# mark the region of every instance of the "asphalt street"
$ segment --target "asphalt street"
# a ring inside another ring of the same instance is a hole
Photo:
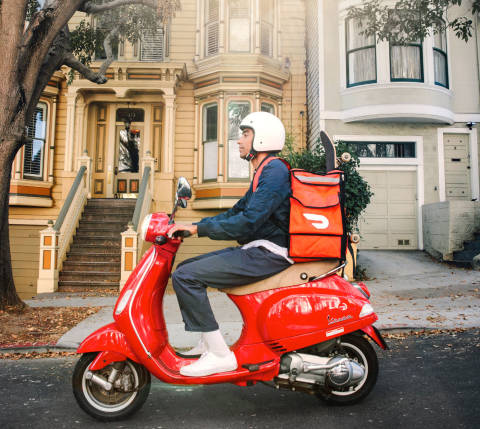
[[[275,390],[261,384],[247,388],[231,385],[201,386],[190,387],[167,385],[155,380],[146,403],[140,411],[127,421],[107,424],[94,421],[78,407],[72,394],[70,380],[76,357],[58,359],[18,360],[0,360],[0,428],[6,428],[114,428],[313,428],[386,428],[479,428],[480,421],[480,330],[474,329],[459,333],[446,333],[387,340],[391,349],[385,352],[377,348],[380,364],[379,380],[372,393],[361,403],[346,407],[331,407],[304,393]]]

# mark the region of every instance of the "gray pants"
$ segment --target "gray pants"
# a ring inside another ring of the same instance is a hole
[[[172,276],[173,287],[176,293],[185,326],[186,331],[203,332],[209,332],[219,329],[218,325],[213,314],[206,290],[207,287],[218,288],[227,288],[249,284],[269,277],[289,267],[290,263],[284,258],[269,251],[262,247],[256,247],[245,249],[238,247],[231,247],[188,259],[179,264]]]

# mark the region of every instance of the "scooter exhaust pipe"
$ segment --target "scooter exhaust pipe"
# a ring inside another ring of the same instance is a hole
[[[85,376],[87,380],[89,380],[103,388],[104,390],[109,391],[113,388],[112,383],[108,382],[106,379],[101,376],[95,374],[90,371],[88,371]]]

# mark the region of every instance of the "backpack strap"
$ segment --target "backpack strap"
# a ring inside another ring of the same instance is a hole
[[[280,159],[287,167],[290,171],[291,168],[287,161],[284,160],[278,157],[271,156],[271,157],[266,158],[261,164],[255,172],[255,174],[253,180],[253,192],[257,192],[256,191],[261,174],[265,166],[266,166],[272,161],[278,159]]]

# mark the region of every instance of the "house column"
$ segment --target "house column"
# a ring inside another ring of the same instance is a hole
[[[195,98],[195,121],[194,154],[194,170],[193,183],[194,185],[200,183],[199,177],[200,173],[199,168],[200,159],[199,154],[199,147],[201,138],[200,135],[200,131],[201,127],[199,126],[200,122],[200,114],[199,103],[197,98]]]
[[[226,177],[225,173],[227,162],[224,155],[225,153],[225,144],[228,144],[228,135],[225,139],[225,128],[224,124],[226,123],[225,119],[225,107],[224,92],[222,91],[219,95],[219,101],[218,105],[219,113],[219,119],[217,136],[218,146],[218,175],[217,180],[219,183],[226,182]]]
[[[51,121],[52,127],[51,125],[51,130],[48,149],[49,149],[49,163],[48,178],[48,182],[53,183],[54,179],[54,157],[56,126],[56,122],[57,118],[56,114],[57,110],[57,97],[54,97],[51,104],[52,108]]]
[[[218,33],[219,41],[218,51],[220,55],[221,54],[225,52],[225,0],[220,0],[219,9],[219,35]]]
[[[163,98],[165,102],[165,154],[163,164],[163,171],[173,174],[174,170],[174,161],[175,127],[175,100],[176,96],[174,94],[170,95],[165,94]]]
[[[70,87],[66,96],[67,100],[66,127],[66,140],[64,168],[65,171],[70,172],[72,171],[73,167],[74,138],[75,134],[75,110],[77,94],[77,90]]]
[[[82,153],[83,139],[84,121],[85,107],[84,97],[81,95],[79,95],[76,102],[75,107],[75,114],[74,151],[75,157],[79,157]]]

